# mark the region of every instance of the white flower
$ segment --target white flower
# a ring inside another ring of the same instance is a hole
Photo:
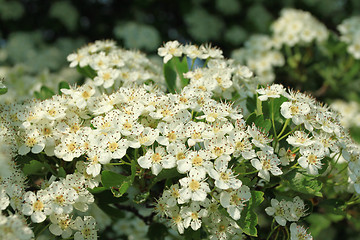
[[[95,86],[99,86],[103,85],[104,88],[108,88],[114,85],[114,81],[119,77],[120,73],[120,71],[116,69],[108,68],[107,69],[103,69],[98,71],[97,74],[98,74],[94,79],[94,84]]]
[[[201,226],[202,222],[201,223],[201,218],[203,218],[207,216],[207,210],[205,209],[201,209],[199,203],[195,202],[192,202],[189,207],[185,207],[181,208],[180,213],[181,216],[184,220],[184,227],[187,228],[190,226],[194,231],[198,230]]]
[[[169,216],[171,219],[171,223],[172,228],[176,228],[177,231],[181,234],[185,233],[184,232],[184,220],[181,215],[180,212],[179,207],[175,206],[169,210]]]
[[[308,147],[300,148],[300,153],[302,156],[298,159],[298,163],[299,163],[301,167],[305,168],[309,174],[316,175],[318,174],[318,169],[321,169],[322,165],[321,161],[324,157],[325,156],[323,148],[320,144],[317,143]]]
[[[258,94],[262,95],[257,98],[262,101],[267,101],[269,97],[270,98],[280,98],[280,97],[285,91],[284,87],[282,85],[278,84],[275,84],[268,86],[265,88],[263,88],[256,90]]]
[[[256,153],[259,159],[253,159],[251,160],[251,164],[258,170],[259,170],[258,176],[266,180],[266,181],[270,181],[270,175],[269,171],[275,176],[281,175],[283,173],[279,167],[276,165],[280,165],[280,161],[275,154],[263,153],[265,152],[260,151]]]
[[[43,222],[46,218],[46,215],[48,215],[51,213],[51,209],[49,204],[49,200],[50,200],[48,192],[44,190],[39,190],[36,195],[33,192],[29,191],[24,195],[24,203],[22,209],[23,214],[26,215],[31,216],[31,220],[35,223],[39,223]]]
[[[45,140],[44,138],[39,132],[36,128],[30,127],[32,128],[27,129],[27,133],[24,139],[25,140],[23,144],[19,147],[18,153],[21,155],[25,155],[31,151],[31,152],[36,154],[41,152],[44,149],[45,145]]]
[[[9,240],[7,239],[20,240],[27,240],[34,239],[34,234],[30,227],[26,225],[26,221],[22,215],[15,214],[13,215],[5,216],[1,214],[0,215],[0,239]]]
[[[190,171],[191,170],[192,172],[197,174],[200,178],[205,178],[206,173],[207,169],[211,168],[213,164],[209,161],[211,157],[211,155],[208,151],[202,150],[198,150],[200,151],[188,151],[185,158],[177,161],[177,169],[179,173],[185,173]]]
[[[3,210],[7,208],[7,207],[10,203],[10,201],[8,195],[7,195],[5,190],[6,190],[4,185],[0,185],[0,210]]]
[[[215,161],[214,165],[215,169],[212,168],[208,170],[209,176],[215,180],[215,186],[221,189],[225,190],[230,188],[233,189],[237,189],[241,187],[242,183],[241,181],[234,176],[232,170],[228,168],[228,161],[220,157],[215,160]]]
[[[279,201],[275,199],[271,199],[271,207],[267,207],[265,210],[266,213],[270,216],[274,216],[276,222],[282,226],[285,226],[286,224],[287,219],[290,215],[289,207],[287,202],[285,200]]]
[[[295,131],[293,134],[288,137],[287,137],[286,141],[291,145],[295,147],[303,147],[311,145],[315,141],[311,140],[311,139],[306,132],[302,131]]]
[[[183,48],[178,41],[174,40],[176,41],[170,41],[165,44],[164,47],[160,47],[158,50],[158,55],[165,58],[163,60],[165,64],[174,56],[179,57],[183,54]]]
[[[97,238],[96,223],[95,219],[91,216],[84,216],[84,220],[80,217],[78,217],[76,218],[72,227],[74,230],[78,230],[74,235],[74,240],[96,240]]]
[[[290,102],[286,102],[282,103],[280,111],[284,118],[289,119],[291,118],[294,124],[298,125],[304,122],[305,119],[305,115],[309,113],[310,111],[310,107],[307,103],[303,102],[296,101],[292,101]]]
[[[70,188],[66,187],[63,183],[56,181],[58,182],[54,182],[49,186],[48,191],[49,196],[50,200],[49,204],[53,213],[60,214],[64,213],[67,214],[71,213],[73,209],[73,205],[77,199],[79,197],[77,193],[73,188]]]
[[[151,168],[152,172],[154,175],[158,175],[163,168],[167,168],[167,169],[175,167],[176,163],[175,162],[175,158],[172,156],[167,154],[164,147],[159,146],[155,148],[155,152],[151,149],[148,150],[144,156],[139,157],[138,162],[141,167],[146,169]]]
[[[244,185],[239,188],[235,190],[229,191],[222,191],[220,195],[220,202],[223,207],[227,209],[227,211],[231,217],[235,220],[239,220],[241,216],[241,212],[246,204],[246,203],[251,197],[250,188]]]
[[[195,175],[190,173],[188,177],[183,178],[179,180],[179,182],[182,188],[180,190],[180,197],[185,201],[189,200],[190,199],[193,201],[200,201],[200,202],[205,200],[208,192],[210,192],[210,189],[208,183],[203,180],[199,175]]]
[[[62,238],[68,238],[72,235],[72,231],[71,227],[73,223],[73,221],[69,215],[67,214],[52,214],[51,213],[50,218],[51,223],[49,227],[49,231],[54,235],[56,236],[60,236],[60,234]]]
[[[294,240],[311,240],[314,238],[311,235],[306,232],[307,230],[302,226],[297,225],[296,223],[292,223],[290,226],[290,230],[291,238],[289,239]]]
[[[290,216],[288,216],[288,220],[291,221],[299,221],[300,218],[306,215],[305,211],[305,206],[304,202],[300,197],[296,196],[296,198],[295,196],[292,203],[288,205],[289,207],[290,212]]]

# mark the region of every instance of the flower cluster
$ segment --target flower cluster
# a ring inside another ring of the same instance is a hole
[[[337,114],[308,95],[290,90],[276,84],[257,89],[253,87],[252,73],[248,68],[222,58],[220,50],[206,46],[182,45],[175,41],[166,43],[158,50],[166,63],[183,55],[207,60],[202,68],[191,68],[182,75],[190,81],[177,93],[167,93],[147,82],[148,77],[140,77],[133,80],[119,77],[122,73],[116,73],[114,78],[105,80],[101,74],[113,72],[130,71],[130,75],[136,72],[142,76],[152,76],[154,82],[161,85],[165,78],[155,75],[146,75],[148,60],[141,60],[141,56],[118,49],[111,41],[99,41],[68,56],[72,67],[77,66],[80,71],[97,73],[82,86],[61,90],[62,94],[43,100],[33,100],[1,106],[0,127],[0,162],[5,163],[0,172],[0,196],[1,210],[10,209],[27,218],[31,225],[48,222],[50,234],[64,238],[85,239],[97,239],[97,214],[89,214],[96,208],[94,191],[122,192],[125,186],[108,187],[105,174],[110,172],[122,179],[133,179],[126,182],[149,194],[140,201],[153,205],[159,219],[166,220],[180,235],[186,231],[204,229],[210,239],[232,239],[249,233],[242,224],[242,213],[252,211],[262,200],[262,190],[293,171],[302,176],[309,175],[314,178],[323,173],[342,156],[349,165],[349,184],[360,194],[360,152],[340,123]],[[305,204],[299,196],[290,201],[271,199],[271,206],[264,210],[282,226],[286,226],[286,221],[298,221],[305,213]],[[245,99],[255,94],[256,111],[246,119],[242,110],[235,104],[220,99],[232,99],[239,96]],[[22,161],[29,166],[34,162],[41,166],[40,171],[48,170],[48,174],[27,176],[21,171]],[[165,188],[150,196],[150,188],[168,176]],[[301,228],[291,225],[291,234],[308,236]],[[104,94],[104,89],[120,87],[115,91]],[[12,215],[7,214],[7,218],[10,223]],[[28,161],[28,156],[36,160]]]
[[[360,59],[360,30],[359,26],[360,22],[360,17],[356,16],[344,20],[338,27],[338,31],[339,30],[341,34],[340,39],[347,44],[348,44],[347,49],[348,53],[352,55],[355,59]]]
[[[333,102],[332,102],[330,106],[332,109],[340,113],[341,117],[340,119],[341,125],[348,129],[352,127],[360,127],[360,107],[358,103],[354,101],[348,102],[346,102],[342,100],[337,100]]]
[[[154,80],[159,87],[163,87],[164,79],[160,67],[153,63],[143,54],[137,51],[131,51],[120,48],[116,46],[115,41],[109,40],[97,41],[79,49],[74,53],[70,54],[67,59],[70,63],[70,68],[77,67],[82,68],[88,76],[94,79],[88,80],[96,86],[101,86],[106,89],[117,89],[121,86],[129,86],[133,84],[142,84],[147,81]]]
[[[283,45],[293,46],[296,45],[305,45],[315,41],[321,42],[326,40],[329,34],[327,28],[309,13],[301,10],[291,9],[282,9],[280,18],[275,21],[272,25],[274,44],[279,48]]]
[[[232,57],[237,60],[244,64],[254,71],[259,78],[259,84],[268,84],[274,82],[275,76],[273,70],[274,67],[280,67],[284,65],[284,57],[281,52],[274,48],[274,42],[269,36],[265,35],[252,35],[249,40],[246,41],[244,48],[236,50],[232,53]]]
[[[305,205],[303,201],[297,196],[291,201],[281,200],[279,203],[279,201],[275,199],[271,199],[271,207],[266,207],[265,211],[269,216],[273,216],[277,223],[282,226],[285,226],[287,221],[297,222],[302,217],[306,215],[305,210]]]

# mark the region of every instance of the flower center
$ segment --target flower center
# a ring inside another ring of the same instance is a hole
[[[195,191],[197,191],[200,187],[200,183],[197,181],[193,179],[192,179],[190,183],[189,182],[189,186],[190,190]]]
[[[33,205],[33,209],[36,211],[40,211],[44,208],[44,204],[39,200],[37,200]]]
[[[161,162],[162,158],[160,154],[158,153],[154,153],[151,158],[153,163],[157,163]]]
[[[26,145],[29,147],[33,147],[36,143],[37,142],[35,138],[31,137],[28,137],[26,141]]]
[[[117,150],[118,148],[118,143],[116,142],[112,142],[110,143],[109,143],[108,147],[111,152],[113,152]]]
[[[200,156],[197,156],[192,159],[192,164],[196,166],[202,166],[203,160]]]

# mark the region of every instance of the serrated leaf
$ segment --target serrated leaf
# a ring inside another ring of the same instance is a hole
[[[264,196],[264,193],[260,191],[252,191],[250,200],[249,200],[241,213],[241,217],[237,222],[238,224],[245,234],[252,236],[257,237],[257,231],[256,227],[258,223],[258,218],[256,212],[255,214],[255,209],[261,204],[264,199],[263,194]]]
[[[305,175],[296,171],[297,170],[293,170],[288,173],[288,174],[284,175],[284,179],[286,179],[289,186],[293,191],[316,196],[321,197],[323,196],[321,192],[320,191],[322,188],[322,183],[319,181],[314,177]]]

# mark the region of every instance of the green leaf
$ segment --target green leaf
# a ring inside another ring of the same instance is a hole
[[[247,125],[250,125],[256,121],[257,116],[255,112],[251,113],[247,118],[246,121]]]
[[[269,132],[269,129],[270,131],[272,125],[270,120],[268,119],[264,119],[264,115],[261,115],[257,116],[257,117],[255,121],[255,125],[259,128],[263,130],[263,132]]]
[[[36,160],[31,160],[30,163],[24,165],[23,169],[23,173],[26,175],[44,175],[44,171],[46,168],[44,164],[43,163]]]
[[[150,192],[148,191],[144,192],[146,193],[141,193],[136,195],[133,200],[135,203],[139,204],[145,202],[148,197],[150,196]]]
[[[281,105],[288,100],[286,97],[282,96],[279,98],[275,98],[271,101],[273,101],[273,107],[270,106],[270,118],[274,113],[274,120],[277,121],[283,122],[283,120],[282,116],[280,112]]]
[[[66,172],[63,167],[60,167],[58,171],[58,172],[57,176],[60,177],[65,178],[66,176]]]
[[[128,177],[109,171],[103,171],[101,177],[103,186],[106,188],[110,188],[112,193],[116,197],[120,197],[126,193],[131,184],[131,177],[132,176]]]
[[[103,187],[93,187],[95,188],[90,189],[92,188],[88,188],[88,191],[93,194],[95,194],[100,193],[108,189],[109,188]]]
[[[8,90],[8,88],[3,84],[1,78],[0,81],[0,95],[6,94]]]
[[[181,177],[183,175],[179,173],[178,172],[176,168],[171,168],[173,169],[164,169],[160,172],[158,176],[153,179],[154,183],[161,181],[165,179],[173,178],[177,177]]]
[[[168,233],[168,229],[165,225],[160,223],[155,222],[151,224],[148,230],[147,237],[151,240],[164,240]]]
[[[58,93],[61,95],[62,94],[61,89],[70,89],[70,87],[68,83],[64,81],[63,81],[59,83],[58,88]]]
[[[35,91],[34,94],[37,99],[43,100],[51,98],[54,94],[55,95],[54,91],[49,88],[45,86],[42,86],[40,90],[40,92]]]
[[[184,235],[185,240],[193,240],[204,239],[202,238],[201,237],[201,229],[200,229],[196,231],[195,231],[190,228],[189,228],[185,230]]]
[[[112,186],[111,191],[115,197],[120,197],[124,195],[130,186],[131,184],[130,185],[129,181],[125,181],[118,187],[113,187]]]
[[[305,175],[296,171],[297,170],[293,170],[288,173],[288,174],[284,175],[284,179],[287,180],[286,182],[292,190],[298,192],[315,196],[321,197],[323,196],[321,192],[320,191],[322,188],[322,183],[315,178],[317,177]]]
[[[255,214],[255,209],[262,203],[264,199],[263,194],[264,196],[264,193],[260,191],[252,191],[251,193],[251,197],[249,201],[241,213],[241,217],[237,222],[238,224],[245,234],[252,236],[257,237],[257,231],[256,227],[258,223],[258,218],[256,212]]]
[[[173,60],[173,66],[174,64],[177,73],[180,78],[181,82],[181,86],[182,88],[189,84],[189,79],[186,78],[182,75],[185,73],[189,71],[187,60],[186,56],[185,58],[184,56],[180,62],[180,59],[176,57],[171,60],[172,62]]]
[[[89,66],[86,66],[82,68],[78,66],[77,65],[77,69],[79,73],[83,75],[92,79],[96,76],[97,76],[97,72]]]
[[[171,93],[175,93],[176,87],[176,77],[177,75],[175,70],[174,69],[172,61],[170,61],[165,64],[164,64],[163,68],[165,80],[168,90]]]
[[[111,171],[103,171],[101,175],[101,178],[103,186],[107,188],[116,187],[122,186],[121,185],[122,183],[127,180],[127,177],[116,173]]]

